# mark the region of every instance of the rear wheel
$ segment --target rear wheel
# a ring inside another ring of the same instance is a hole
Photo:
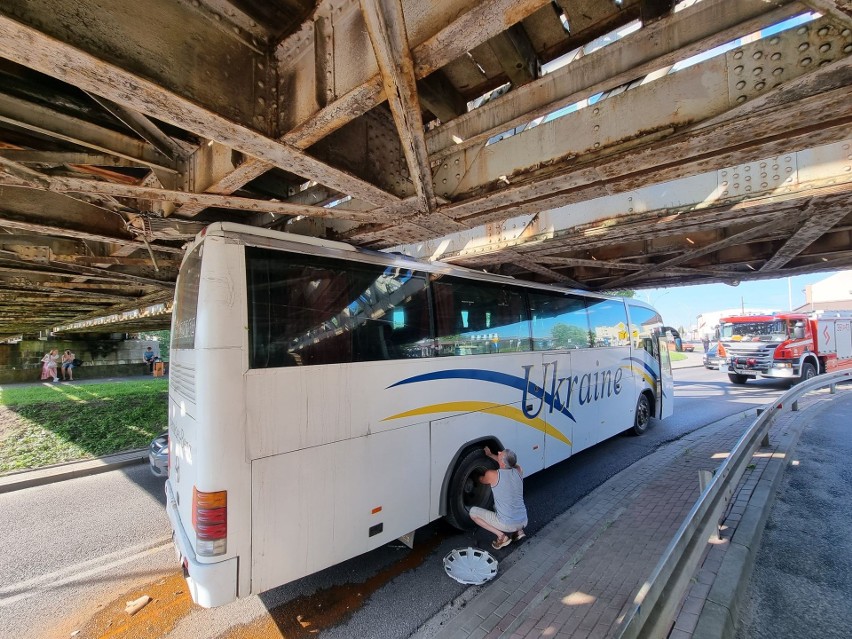
[[[739,374],[728,374],[729,378],[731,382],[735,384],[742,385],[746,383],[749,378],[748,376]]]
[[[651,403],[647,395],[643,393],[638,397],[634,421],[634,425],[631,430],[632,433],[637,436],[643,434],[647,429],[650,424],[651,416]]]
[[[803,382],[812,378],[816,376],[817,374],[816,368],[810,363],[803,364],[801,369],[799,382]]]
[[[447,511],[445,517],[448,522],[457,529],[465,530],[473,529],[475,525],[470,518],[469,511],[471,507],[490,508],[493,501],[493,497],[490,486],[481,483],[479,479],[486,471],[496,469],[496,465],[491,459],[487,457],[481,448],[471,450],[459,460],[449,482],[447,497]]]

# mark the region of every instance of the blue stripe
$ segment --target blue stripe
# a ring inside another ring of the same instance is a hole
[[[391,388],[402,385],[430,381],[453,379],[467,379],[493,383],[517,389],[523,393],[525,389],[525,379],[520,377],[494,371],[478,369],[449,369],[441,371],[414,376],[395,383],[387,388]],[[528,393],[538,399],[544,399],[549,405],[553,405],[552,394],[544,392],[542,388],[530,381]],[[563,407],[560,412],[575,422],[576,420],[567,408]]]

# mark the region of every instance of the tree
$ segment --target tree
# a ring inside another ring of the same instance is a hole
[[[558,348],[584,348],[590,346],[589,339],[587,331],[579,327],[569,325],[564,323],[554,324],[551,333],[554,340],[554,346]]]
[[[603,291],[604,294],[628,298],[634,298],[636,295],[636,291],[628,289],[622,289],[618,290]]]

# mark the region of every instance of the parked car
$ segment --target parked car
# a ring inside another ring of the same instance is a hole
[[[685,352],[694,352],[695,350],[695,344],[691,342],[684,342],[682,345],[682,350]]]
[[[725,364],[725,358],[718,356],[718,343],[712,343],[709,347],[707,352],[704,354],[703,359],[704,366],[709,369],[716,370],[720,370],[720,367]]]
[[[151,471],[156,477],[167,478],[168,476],[169,450],[168,431],[162,433],[152,440],[149,449],[149,462]]]

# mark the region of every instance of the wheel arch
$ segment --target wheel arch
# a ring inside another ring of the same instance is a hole
[[[447,513],[447,493],[451,477],[457,466],[459,461],[470,451],[476,448],[484,448],[486,445],[494,450],[502,450],[503,446],[499,439],[495,436],[491,435],[487,435],[469,441],[459,447],[446,469],[442,482],[439,498],[439,505],[438,514],[444,517]]]

